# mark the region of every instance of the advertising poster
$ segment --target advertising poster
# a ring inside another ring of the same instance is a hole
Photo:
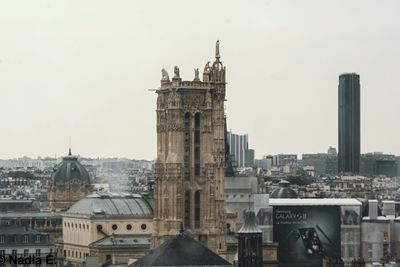
[[[273,206],[273,241],[278,243],[278,258],[279,266],[299,266],[318,267],[322,266],[322,260],[325,255],[331,258],[340,258],[341,252],[340,232],[341,222],[341,211],[339,206]]]

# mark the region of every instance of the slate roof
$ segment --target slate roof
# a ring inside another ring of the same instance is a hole
[[[132,246],[145,245],[150,246],[150,245],[152,241],[152,236],[150,235],[116,235],[112,236],[108,236],[92,243],[88,246],[93,247],[99,247],[118,246]]]
[[[126,193],[122,194],[99,194],[95,193],[84,198],[75,203],[67,212],[67,214],[77,214],[97,216],[131,216],[135,217],[148,216],[152,216],[153,210],[149,202],[139,194],[130,194]]]
[[[231,264],[185,233],[182,233],[171,238],[142,258],[127,267],[139,266],[143,267],[158,266],[186,266],[219,267],[231,267]]]
[[[80,163],[77,156],[73,156],[70,151],[68,156],[64,157],[61,163],[60,162],[52,176],[53,182],[55,185],[60,184],[64,184],[72,182],[73,183],[77,183],[90,184],[90,179],[89,174],[87,171]]]

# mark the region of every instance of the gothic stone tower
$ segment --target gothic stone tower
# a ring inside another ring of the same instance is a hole
[[[226,218],[224,195],[225,150],[224,129],[225,125],[224,112],[225,90],[225,75],[226,69],[220,61],[219,44],[217,40],[216,49],[216,58],[213,64],[207,63],[203,73],[203,81],[200,80],[198,69],[195,69],[195,76],[193,81],[182,81],[179,74],[179,69],[175,66],[174,75],[171,82],[167,73],[163,68],[162,73],[161,87],[157,90],[157,158],[155,166],[155,185],[154,198],[155,204],[154,219],[155,223],[154,246],[158,246],[165,241],[167,237],[178,234],[182,224],[188,234],[196,238],[210,249],[220,253],[226,252],[226,240],[225,236]]]

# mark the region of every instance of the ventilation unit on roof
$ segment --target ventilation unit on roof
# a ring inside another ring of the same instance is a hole
[[[94,209],[93,212],[95,215],[104,215],[105,213],[106,212],[102,209]]]

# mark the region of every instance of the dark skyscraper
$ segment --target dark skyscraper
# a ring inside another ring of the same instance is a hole
[[[338,119],[339,125],[338,129],[339,139],[338,150],[339,148],[338,159],[338,168],[340,173],[359,173],[360,167],[360,78],[358,74],[354,73],[347,73],[339,76],[339,97],[338,102],[339,106]]]

